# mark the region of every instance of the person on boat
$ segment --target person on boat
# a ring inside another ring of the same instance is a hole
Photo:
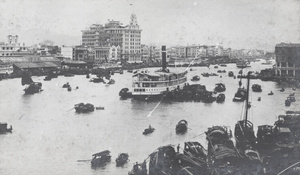
[[[149,130],[152,130],[151,123],[149,126]]]
[[[180,145],[181,144],[178,144],[177,149],[177,153],[179,153]]]
[[[138,170],[138,162],[136,162],[134,166],[134,170]]]

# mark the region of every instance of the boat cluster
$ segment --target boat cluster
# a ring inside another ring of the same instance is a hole
[[[289,95],[285,101],[285,106],[290,106],[292,102],[295,102],[296,100],[294,96],[295,93],[293,93]]]
[[[225,126],[213,126],[208,128],[206,132],[207,148],[205,148],[198,142],[185,142],[182,149],[178,143],[177,150],[175,145],[170,145],[159,147],[152,153],[141,163],[135,163],[132,170],[127,174],[132,175],[148,174],[150,175],[171,174],[179,174],[202,175],[210,174],[214,175],[221,174],[230,174],[234,175],[239,174],[277,174],[284,169],[286,174],[300,174],[299,166],[294,166],[285,170],[288,166],[298,162],[300,154],[299,148],[300,134],[300,114],[294,114],[291,110],[289,115],[279,115],[277,120],[273,126],[269,125],[258,126],[256,137],[253,131],[253,127],[251,122],[243,120],[237,122],[235,129],[234,135],[229,127]],[[242,134],[240,129],[245,127],[250,130],[244,129],[242,130],[247,133]],[[232,138],[235,137],[235,145]]]
[[[197,84],[193,84],[191,85],[187,84],[181,89],[178,88],[174,90],[165,92],[164,97],[165,100],[176,101],[182,102],[185,101],[192,101],[199,102],[201,101],[205,103],[211,103],[217,100],[217,102],[223,102],[225,99],[225,95],[223,94],[221,95],[220,93],[216,98],[215,95],[218,92],[222,92],[226,89],[224,84],[219,83],[218,85],[217,83],[215,90],[213,91],[207,91],[205,85]]]
[[[104,166],[111,161],[111,157],[109,149],[101,152],[93,154],[92,157],[93,157],[91,161],[91,167],[94,168],[100,167]],[[128,162],[129,158],[129,155],[126,153],[120,153],[116,159],[116,166],[118,167],[123,165]]]

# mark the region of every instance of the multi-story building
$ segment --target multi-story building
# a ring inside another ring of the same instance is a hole
[[[141,31],[138,24],[136,15],[132,13],[129,25],[124,26],[119,21],[109,20],[104,26],[100,24],[94,24],[87,30],[82,30],[82,44],[85,46],[89,46],[95,49],[95,59],[103,60],[103,59],[107,58],[109,54],[114,49],[115,51],[118,46],[120,48],[113,53],[120,54],[113,57],[124,60],[130,63],[138,63],[142,62],[141,55]],[[110,51],[108,50],[113,49]]]
[[[186,49],[186,58],[194,58],[198,56],[199,52],[199,46],[194,46],[196,45],[192,46],[187,46]]]
[[[300,44],[294,44],[288,43],[290,44],[285,43],[281,43],[276,45],[275,50],[276,64],[275,68],[276,70],[276,74],[279,76],[300,77]]]
[[[19,42],[18,44],[18,35],[12,36],[13,35],[8,35],[8,43],[1,42],[0,45],[0,56],[4,57],[5,56],[12,56],[21,55],[19,56],[25,55],[32,54],[28,49],[28,48],[23,42],[22,46]]]
[[[150,60],[150,47],[147,45],[141,45],[141,58],[142,56],[141,60],[144,62],[148,63]]]
[[[61,49],[61,53],[62,57],[64,57],[66,59],[71,59],[72,61],[74,53],[74,48],[71,46],[62,46]]]

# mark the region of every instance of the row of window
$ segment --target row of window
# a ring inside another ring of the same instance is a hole
[[[14,50],[14,48],[12,47],[2,47],[2,50]],[[26,47],[21,47],[18,49],[22,50],[26,50]]]
[[[134,89],[134,92],[144,92],[147,90],[144,89]],[[147,89],[148,92],[149,91],[159,91],[159,89]]]
[[[7,53],[6,54],[2,54],[2,56],[6,56],[4,55],[8,56],[12,56],[14,54],[10,53],[11,54]]]

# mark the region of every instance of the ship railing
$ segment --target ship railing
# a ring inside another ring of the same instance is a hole
[[[150,80],[144,80],[146,79],[142,80],[133,80],[133,82],[146,83],[150,83],[148,82],[155,83],[159,83],[170,82],[174,82],[180,80],[186,80],[187,78],[186,77],[182,77],[182,78],[167,80],[159,80],[153,81],[149,79]]]

